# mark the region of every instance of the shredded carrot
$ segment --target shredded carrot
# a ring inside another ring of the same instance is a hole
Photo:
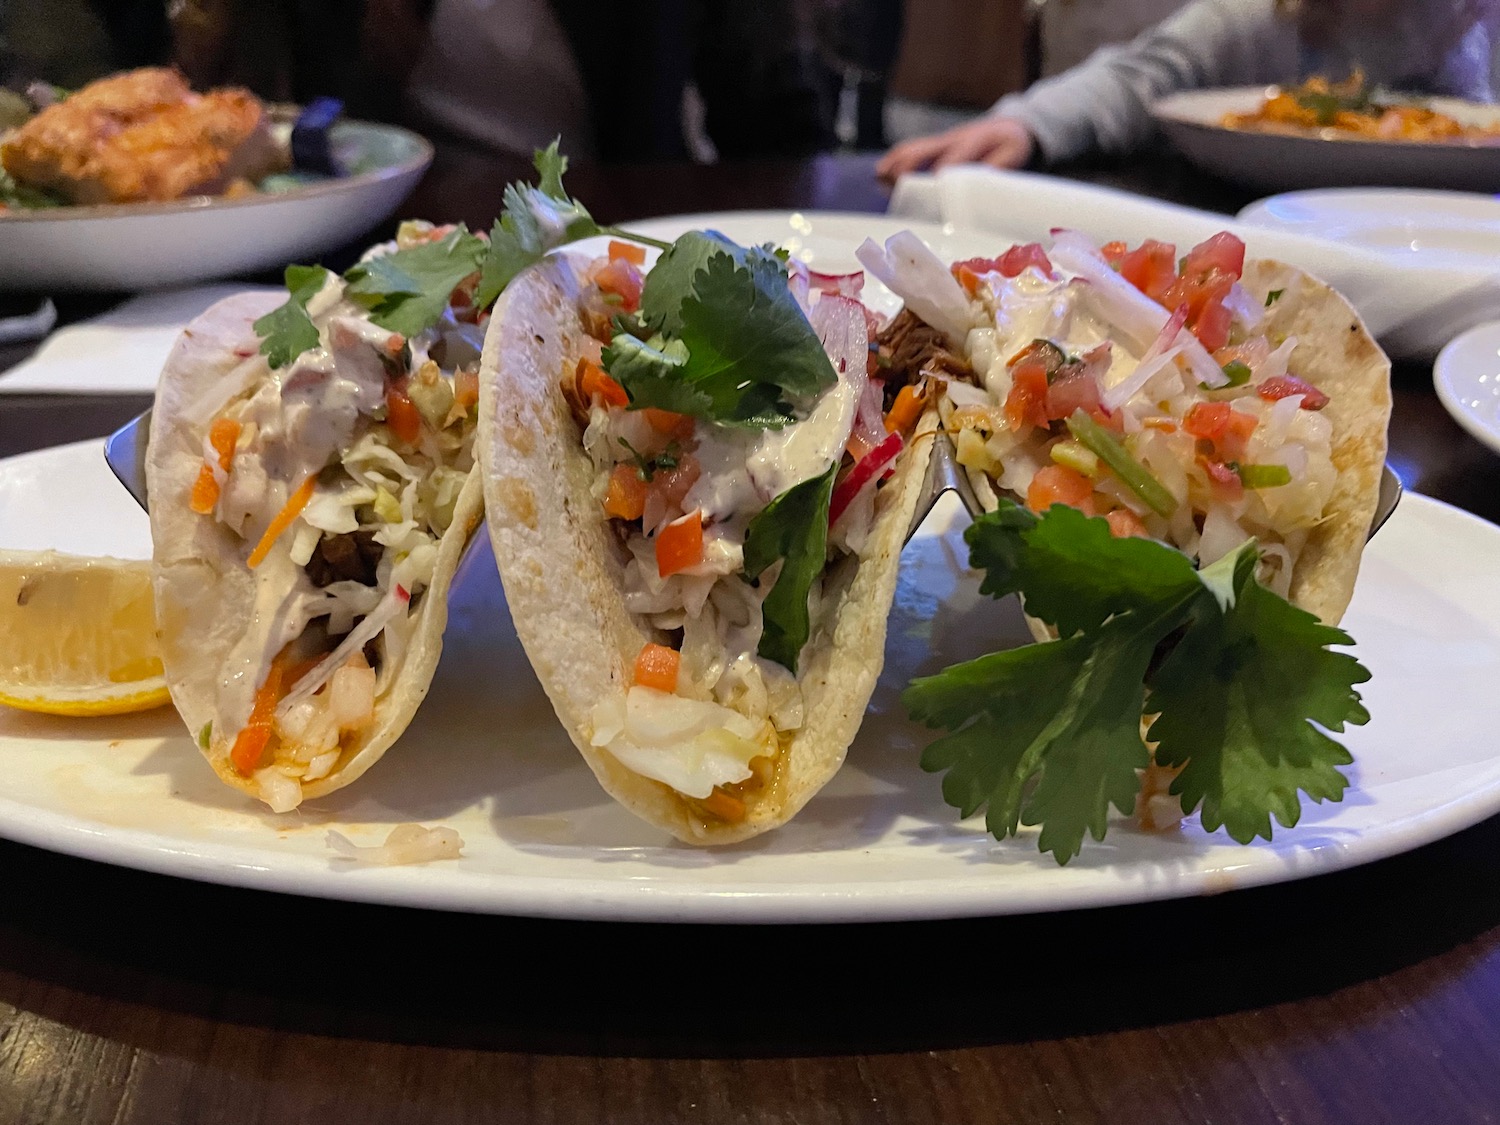
[[[238,421],[227,418],[219,418],[210,427],[209,439],[210,445],[218,455],[219,466],[225,473],[229,471],[235,448],[242,427]]]
[[[283,658],[279,655],[272,662],[265,680],[256,691],[252,711],[246,726],[237,734],[230,756],[233,766],[242,776],[247,776],[259,767],[270,739],[275,708],[280,700],[285,667]]]
[[[259,566],[264,560],[277,539],[289,527],[309,501],[316,486],[317,473],[309,475],[293,493],[283,508],[273,519],[248,559],[248,566],[253,569]]]
[[[610,260],[624,260],[638,266],[645,265],[646,252],[644,247],[629,243],[616,240],[611,240],[608,245],[608,256]]]
[[[465,412],[477,403],[479,395],[479,380],[477,370],[470,368],[462,368],[456,373],[454,381],[455,397],[455,406]]]
[[[908,436],[920,417],[928,398],[925,383],[906,385],[900,389],[893,404],[884,421],[886,432],[900,432]]]
[[[210,464],[204,462],[200,468],[200,472],[192,487],[190,497],[190,509],[197,514],[206,515],[213,512],[220,495],[220,487]]]
[[[638,655],[634,667],[634,684],[670,693],[675,693],[678,681],[681,655],[673,648],[649,642]]]
[[[736,823],[742,821],[747,813],[743,800],[733,796],[716,787],[710,794],[700,802],[706,811],[727,822]]]

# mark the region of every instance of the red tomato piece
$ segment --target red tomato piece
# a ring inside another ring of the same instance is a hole
[[[1012,387],[1005,402],[1004,409],[1008,424],[1013,431],[1017,431],[1028,425],[1046,428],[1047,420],[1045,408],[1048,390],[1046,367],[1039,362],[1027,360],[1017,364],[1011,369]]]
[[[1232,408],[1227,402],[1196,403],[1188,412],[1183,421],[1183,427],[1187,432],[1195,437],[1216,441],[1227,429]]]
[[[1118,268],[1119,263],[1127,252],[1128,248],[1126,243],[1122,241],[1111,241],[1101,246],[1101,254],[1110,264]]]
[[[1271,402],[1296,395],[1304,396],[1299,408],[1310,410],[1322,410],[1330,401],[1327,395],[1317,388],[1295,376],[1288,375],[1269,378],[1257,385],[1256,392],[1261,398]]]
[[[1182,273],[1186,276],[1206,273],[1215,269],[1229,275],[1237,280],[1242,276],[1245,257],[1245,243],[1229,232],[1219,232],[1191,249],[1184,258]]]
[[[1231,410],[1225,432],[1217,440],[1218,448],[1226,460],[1243,460],[1248,440],[1258,424],[1257,418],[1253,415]]]
[[[608,245],[607,254],[610,261],[626,261],[638,266],[644,266],[646,258],[646,252],[645,247],[631,243],[612,239]]]
[[[1222,500],[1231,501],[1239,499],[1243,492],[1243,484],[1237,473],[1222,462],[1201,456],[1198,461],[1209,477],[1215,495]]]
[[[1075,369],[1060,376],[1047,388],[1045,400],[1045,413],[1048,420],[1070,417],[1075,410],[1081,409],[1088,415],[1101,408],[1100,389],[1097,380],[1092,374],[1080,369]]]
[[[638,311],[644,282],[641,270],[631,261],[621,258],[611,260],[596,272],[594,280],[602,292],[619,296],[624,311],[633,312]]]
[[[403,390],[393,385],[386,389],[387,423],[391,431],[400,441],[409,445],[416,443],[420,438],[422,423],[420,412]]]
[[[1148,238],[1139,248],[1127,252],[1120,258],[1118,266],[1121,275],[1152,299],[1165,304],[1164,296],[1177,277],[1175,245]]]
[[[1093,486],[1089,478],[1066,466],[1054,463],[1046,465],[1037,472],[1027,490],[1026,504],[1032,511],[1041,512],[1058,503],[1077,508],[1090,515],[1094,515],[1093,500]]]
[[[1149,532],[1139,517],[1128,509],[1120,508],[1108,512],[1105,517],[1108,523],[1113,536],[1121,538],[1132,537],[1149,538]]]
[[[1040,243],[1015,244],[996,259],[997,268],[1005,277],[1012,278],[1017,276],[1029,267],[1035,267],[1050,278],[1056,275],[1051,262]]]
[[[637,656],[634,666],[633,683],[669,693],[676,693],[680,667],[680,653],[666,646],[648,642]]]

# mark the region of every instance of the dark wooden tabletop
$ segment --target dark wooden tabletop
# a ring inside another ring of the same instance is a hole
[[[1300,883],[1179,902],[994,920],[846,926],[720,927],[544,922],[335,903],[192,883],[0,844],[0,1121],[47,1123],[443,1122],[982,1123],[1496,1122],[1500,1110],[1500,817],[1410,854]],[[869,157],[829,157],[800,162],[708,167],[579,168],[569,183],[603,221],[738,207],[884,209]],[[1437,403],[1426,367],[1398,368],[1390,458],[1409,486],[1500,522],[1500,460],[1460,430]],[[147,404],[141,397],[0,396],[0,455],[106,433]],[[404,211],[486,227],[517,164],[449,149]],[[1067,168],[1068,174],[1226,211],[1248,201],[1247,194],[1156,158]],[[66,319],[100,309],[104,299],[62,301]],[[0,371],[26,353],[0,349]]]

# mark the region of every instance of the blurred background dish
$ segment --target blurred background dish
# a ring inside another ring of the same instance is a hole
[[[1454,339],[1438,355],[1434,368],[1434,385],[1442,404],[1459,424],[1479,441],[1500,453],[1500,320],[1477,326]]]
[[[1252,131],[1225,126],[1225,115],[1254,113],[1263,103],[1268,89],[1258,86],[1181,92],[1155,102],[1151,112],[1165,134],[1188,159],[1205,170],[1233,181],[1272,190],[1362,184],[1500,190],[1500,144],[1474,140],[1425,142],[1376,140],[1332,130],[1273,132]],[[1500,125],[1500,108],[1436,96],[1426,101],[1433,109],[1474,127]]]
[[[414,187],[432,160],[433,148],[422,136],[393,125],[348,121],[333,125],[329,141],[350,174],[336,178],[305,178],[294,172],[265,180],[259,193],[232,198],[195,196],[169,202],[71,206],[32,211],[0,210],[0,288],[62,291],[148,289],[265,270],[311,257],[352,241],[390,217]],[[277,114],[271,131],[290,134],[291,114]]]
[[[1239,211],[1238,219],[1257,226],[1328,239],[1387,255],[1397,266],[1420,265],[1500,269],[1500,199],[1480,193],[1410,189],[1328,188],[1285,193],[1256,201]]]

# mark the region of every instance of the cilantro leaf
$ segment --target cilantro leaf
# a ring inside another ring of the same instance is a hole
[[[1268,591],[1254,580],[1256,553],[1247,545],[1233,559],[1233,602],[1219,614],[1209,614],[1184,636],[1152,678],[1151,708],[1162,712],[1149,730],[1160,764],[1185,767],[1171,787],[1189,810],[1202,804],[1202,822],[1208,831],[1223,826],[1239,843],[1272,836],[1271,815],[1288,828],[1300,819],[1299,790],[1316,801],[1340,799],[1348,783],[1337,768],[1353,761],[1347,750],[1311,723],[1336,731],[1369,720],[1354,685],[1369,680],[1369,674],[1350,654],[1332,652],[1325,646],[1352,644],[1350,637]]]
[[[601,229],[582,205],[568,196],[561,181],[568,164],[556,138],[547,148],[535,151],[533,161],[539,175],[538,187],[513,182],[504,189],[504,210],[492,228],[475,299],[480,308],[490,305],[517,274],[562,244],[601,233]]]
[[[306,309],[307,302],[324,287],[330,272],[320,266],[289,265],[283,275],[290,295],[285,303],[254,322],[253,329],[261,339],[260,350],[273,370],[287,365],[304,352],[318,346],[319,334]]]
[[[744,543],[744,577],[753,582],[778,559],[784,560],[775,584],[762,603],[763,630],[757,653],[795,673],[800,653],[812,629],[808,601],[812,584],[822,572],[826,559],[829,508],[837,464],[819,476],[802,482],[775,497],[748,525]]]
[[[357,264],[345,273],[347,297],[372,310],[371,320],[380,327],[412,337],[439,321],[457,285],[478,269],[486,245],[460,224],[437,241],[381,255]]]
[[[684,302],[695,292],[695,280],[710,258],[719,254],[728,254],[738,263],[745,261],[745,249],[718,232],[709,230],[693,230],[682,234],[659,258],[646,275],[641,295],[640,317],[650,331],[677,336],[684,330],[681,312]]]
[[[1138,788],[1135,772],[1150,759],[1139,732],[1144,717],[1154,713],[1155,761],[1181,770],[1172,787],[1188,813],[1201,806],[1206,829],[1222,827],[1239,842],[1271,834],[1271,815],[1288,827],[1298,819],[1300,795],[1338,801],[1348,783],[1337,768],[1350,762],[1348,752],[1312,723],[1334,731],[1369,719],[1353,687],[1369,675],[1351,656],[1327,649],[1351,640],[1257,583],[1258,554],[1252,541],[1211,567],[1196,572],[1186,556],[1152,540],[1111,539],[1106,522],[1059,505],[1039,516],[1004,502],[968,529],[972,565],[986,570],[981,590],[996,597],[1019,592],[1030,612],[1058,627],[1063,639],[979,658],[911,683],[902,698],[915,719],[952,732],[932,743],[922,757],[923,769],[944,772],[943,796],[966,816],[987,805],[986,826],[998,839],[1014,834],[1019,824],[1041,826],[1039,845],[1063,864],[1078,852],[1086,833],[1102,839],[1111,807],[1129,812]]]
[[[658,333],[646,347],[626,336],[604,356],[605,369],[631,394],[631,409],[655,406],[729,425],[763,428],[783,426],[795,416],[792,399],[810,399],[838,380],[820,340],[787,286],[785,264],[762,248],[742,248],[714,233],[690,232],[680,238],[646,277],[640,316],[648,329]],[[669,336],[684,347],[682,363],[674,352],[668,364],[657,358],[667,350],[659,341]]]
[[[630,394],[632,408],[654,407],[679,413],[705,416],[713,407],[712,399],[685,378],[683,372],[689,358],[686,346],[680,341],[663,341],[659,336],[645,342],[629,334],[617,334],[602,353],[602,365]]]
[[[1023,593],[1027,612],[1058,629],[1062,636],[1099,628],[1110,615],[1146,608],[1197,594],[1200,584],[1189,558],[1146,539],[1113,537],[1105,520],[1091,518],[1069,506],[1055,505],[1043,518],[1010,503],[998,512],[976,522],[964,533],[971,550],[971,565],[987,571],[980,592],[999,598],[1013,592]]]

